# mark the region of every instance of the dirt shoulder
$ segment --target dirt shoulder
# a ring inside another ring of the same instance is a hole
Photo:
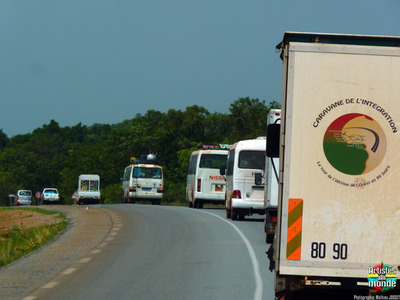
[[[65,215],[69,221],[69,226],[52,241],[46,245],[9,265],[0,270],[0,299],[21,299],[23,296],[41,286],[70,265],[74,263],[101,243],[110,231],[112,225],[112,221],[107,209],[96,206],[79,206],[72,206],[52,205],[50,206],[41,206],[41,208],[57,211]],[[12,222],[22,223],[27,226],[49,222],[53,222],[55,218],[50,216],[44,217],[45,215],[38,216],[29,212],[31,214],[13,215],[11,214],[7,220],[2,220],[3,224],[12,224]]]
[[[7,236],[12,228],[15,226],[18,226],[24,228],[28,228],[57,223],[61,220],[58,218],[59,214],[46,215],[35,211],[31,211],[20,209],[15,209],[11,210],[0,211],[0,241],[2,240],[2,236]]]

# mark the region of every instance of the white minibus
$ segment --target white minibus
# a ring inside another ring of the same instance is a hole
[[[278,191],[279,185],[279,158],[275,154],[274,157],[266,157],[266,184],[264,196],[264,204],[266,208],[265,228],[266,238],[266,243],[272,243],[275,233],[275,229],[277,222]],[[271,109],[267,116],[267,126],[271,124],[280,124],[281,116],[281,109]],[[267,132],[267,143],[274,141],[271,139],[269,139],[269,135]],[[276,148],[279,149],[279,145],[276,145]]]
[[[130,159],[133,163],[125,168],[122,180],[123,199],[125,203],[134,203],[137,201],[150,201],[154,204],[160,205],[163,195],[164,190],[163,181],[163,170],[161,165],[157,162],[154,154],[150,154],[138,161],[134,158]]]
[[[224,176],[220,174],[220,169],[226,169],[227,156],[230,145],[221,145],[217,146],[211,145],[201,145],[197,151],[192,152],[189,161],[186,190],[186,197],[189,207],[198,208],[203,208],[203,204],[208,203],[223,204],[225,200],[225,190],[226,184]]]
[[[226,217],[236,221],[238,217],[243,220],[245,215],[250,215],[254,213],[261,214],[265,214],[264,197],[264,192],[265,182],[263,182],[265,171],[265,161],[266,137],[259,137],[255,139],[240,141],[234,144],[230,149],[228,155],[226,173],[227,186],[225,206],[226,206]]]

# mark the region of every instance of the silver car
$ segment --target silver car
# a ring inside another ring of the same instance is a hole
[[[16,196],[15,200],[15,204],[18,206],[23,205],[32,205],[32,191],[28,190],[18,190]]]

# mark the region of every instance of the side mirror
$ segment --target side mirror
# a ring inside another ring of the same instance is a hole
[[[261,185],[262,183],[262,174],[260,173],[256,173],[255,176],[255,185]]]
[[[266,153],[267,157],[275,158],[279,157],[280,141],[280,124],[269,124],[267,128],[267,138]]]
[[[220,173],[220,175],[224,176],[226,174],[226,170],[225,167],[221,167],[219,171]]]

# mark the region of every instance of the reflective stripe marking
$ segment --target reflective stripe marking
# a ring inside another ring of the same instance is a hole
[[[287,240],[286,253],[286,260],[300,260],[301,256],[302,227],[303,203],[303,199],[289,199],[288,218]]]

